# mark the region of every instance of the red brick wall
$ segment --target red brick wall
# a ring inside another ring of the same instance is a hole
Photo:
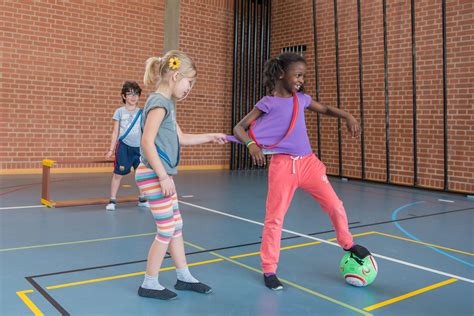
[[[150,56],[163,54],[164,23],[163,18],[165,1],[79,1],[6,1],[0,3],[1,30],[2,70],[2,131],[0,143],[0,169],[38,168],[41,159],[90,158],[103,157],[109,146],[113,111],[121,104],[120,91],[123,80],[136,80],[144,88],[142,82],[145,60]],[[197,84],[187,100],[178,104],[178,119],[185,132],[231,132],[230,114],[232,79],[233,8],[231,0],[219,1],[181,1],[179,48],[194,58],[197,64],[199,75]],[[230,146],[203,145],[205,146],[184,148],[182,165],[228,165]],[[143,105],[150,90],[145,89],[139,104]]]
[[[448,165],[449,185],[450,189],[468,192],[474,192],[474,104],[473,100],[474,92],[474,18],[474,1],[447,0],[447,15],[446,19],[447,25],[447,65],[448,127],[449,161]]]
[[[163,23],[164,1],[149,0],[139,1],[44,1],[1,1],[0,6],[1,27],[0,32],[2,57],[1,74],[2,113],[1,118],[0,169],[25,168],[38,168],[42,159],[103,157],[109,145],[114,110],[122,104],[120,94],[123,80],[133,80],[142,83],[145,59],[163,50]],[[141,105],[146,97],[142,96]]]
[[[473,97],[474,93],[473,66],[473,24],[474,5],[473,1],[447,0],[447,73],[448,121],[448,160],[449,190],[474,192],[474,128],[471,123],[474,118]],[[415,2],[417,108],[418,182],[420,186],[440,189],[444,187],[443,133],[442,32],[441,1],[420,0]],[[387,1],[387,34],[388,56],[390,164],[391,182],[412,185],[414,177],[413,158],[413,103],[410,0]],[[383,9],[381,0],[373,1],[361,1],[363,84],[366,178],[371,180],[386,181],[385,86],[384,79]],[[312,12],[312,0],[295,1],[275,0],[272,4],[272,55],[277,54],[281,48],[292,45],[308,45],[306,55],[308,59],[307,90],[315,99]],[[339,70],[341,107],[360,119],[360,110],[357,28],[357,0],[338,0],[339,54]],[[337,106],[334,16],[334,1],[318,0],[316,4],[320,98],[323,103]],[[322,117],[321,144],[322,159],[328,167],[328,173],[335,175],[339,173],[339,163],[337,139],[337,123],[335,119]],[[343,124],[342,151],[343,176],[361,177],[360,144],[351,139]],[[307,119],[314,151],[317,152],[316,120],[311,116]],[[296,15],[299,22],[293,27],[288,27]]]
[[[4,1],[0,3],[1,93],[0,169],[38,168],[40,159],[101,157],[108,148],[113,111],[120,105],[120,88],[124,80],[142,81],[144,61],[150,56],[163,53],[163,28],[164,0],[124,1],[25,1]],[[178,121],[185,132],[231,132],[232,65],[233,43],[233,0],[181,0],[179,47],[195,59],[198,69],[198,83],[186,100],[178,104]],[[474,181],[473,72],[473,1],[447,0],[447,65],[449,190],[474,192]],[[441,1],[420,0],[415,2],[416,15],[418,148],[419,184],[426,187],[443,188],[443,133]],[[387,27],[389,75],[390,151],[391,181],[395,183],[413,184],[413,157],[410,0],[387,1]],[[362,1],[363,83],[364,98],[366,179],[386,181],[384,67],[383,46],[382,1]],[[307,91],[315,97],[315,64],[311,0],[273,0],[272,5],[272,28],[271,49],[273,57],[283,47],[294,45],[307,45]],[[341,108],[349,111],[359,120],[359,83],[356,0],[338,0],[340,93]],[[334,13],[333,1],[317,0],[318,55],[320,98],[323,103],[336,106],[336,79]],[[182,165],[228,165],[230,146],[203,145],[183,149]],[[337,121],[333,118],[321,117],[321,153],[330,174],[338,174]],[[361,177],[360,144],[352,139],[342,124],[342,154],[343,176]],[[312,144],[317,152],[316,114],[308,114],[307,120]]]
[[[233,0],[182,0],[180,11],[180,49],[187,53],[195,60],[198,70],[198,77],[196,85],[186,100],[177,104],[177,119],[184,132],[195,133],[218,132],[232,133],[231,118],[232,86],[233,40]],[[193,146],[182,148],[183,165],[222,165],[228,168],[230,157],[230,145],[223,145],[206,144],[199,146]]]
[[[411,0],[396,1],[387,7],[387,34],[388,48],[389,96],[390,155],[391,182],[412,185],[414,180],[413,139],[413,99],[412,66],[411,15],[410,9]],[[418,8],[414,8],[416,13]]]

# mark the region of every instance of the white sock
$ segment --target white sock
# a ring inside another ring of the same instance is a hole
[[[158,275],[154,276],[150,276],[146,274],[145,275],[144,280],[142,286],[142,287],[146,289],[159,290],[163,290],[164,288],[158,281]]]
[[[190,283],[199,283],[199,281],[192,276],[187,266],[183,268],[177,268],[176,271],[178,280]]]

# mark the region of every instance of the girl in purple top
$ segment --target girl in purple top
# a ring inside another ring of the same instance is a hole
[[[284,217],[296,189],[300,188],[311,194],[320,204],[323,210],[328,214],[335,229],[338,243],[345,251],[350,251],[360,258],[364,258],[371,253],[364,247],[354,244],[348,225],[346,213],[342,203],[337,196],[327,178],[325,166],[312,152],[304,117],[304,110],[308,109],[315,112],[345,119],[347,127],[352,136],[358,138],[360,133],[359,124],[353,116],[342,110],[315,102],[310,96],[302,93],[306,70],[306,61],[302,56],[292,53],[284,53],[266,62],[264,74],[268,95],[262,98],[255,106],[234,128],[234,137],[246,145],[255,165],[264,166],[266,162],[264,154],[272,154],[268,175],[268,191],[261,249],[261,258],[265,285],[272,290],[279,290],[283,288],[276,275],[277,266],[279,258],[281,234]],[[289,125],[293,126],[288,134]]]

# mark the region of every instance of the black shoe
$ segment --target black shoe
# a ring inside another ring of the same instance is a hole
[[[270,289],[275,290],[282,290],[283,288],[283,286],[275,274],[274,274],[267,276],[264,273],[264,282],[266,286]]]
[[[200,282],[196,283],[189,282],[185,282],[180,280],[177,280],[177,282],[174,286],[176,290],[185,290],[194,291],[199,293],[208,294],[212,292],[212,288],[207,285]]]
[[[171,300],[176,298],[177,294],[165,288],[163,290],[159,290],[147,289],[140,286],[138,290],[138,295],[142,297],[152,298],[164,300]]]
[[[369,250],[362,246],[355,244],[350,248],[351,249],[344,250],[349,251],[360,259],[363,259],[371,254],[369,251]]]

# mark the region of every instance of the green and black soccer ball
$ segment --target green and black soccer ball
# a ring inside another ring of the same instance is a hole
[[[376,262],[373,256],[369,255],[362,259],[359,258],[352,253],[351,252],[347,252],[342,259],[340,264],[340,268],[341,274],[347,283],[353,286],[359,287],[363,287],[369,285],[374,282],[377,276],[378,271],[378,267]]]

